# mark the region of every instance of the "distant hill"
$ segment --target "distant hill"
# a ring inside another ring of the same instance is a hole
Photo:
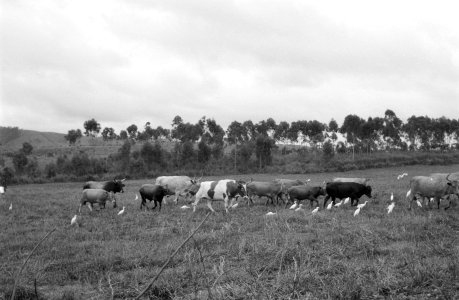
[[[30,130],[19,129],[16,127],[0,127],[0,148],[5,151],[14,151],[22,148],[23,143],[27,142],[33,145],[34,149],[51,148],[55,148],[68,147],[68,142],[64,139],[65,134],[50,132],[41,132]]]

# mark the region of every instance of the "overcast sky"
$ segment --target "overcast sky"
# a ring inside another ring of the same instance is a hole
[[[83,129],[83,122],[94,117],[103,127],[112,127],[118,132],[134,123],[142,130],[145,123],[170,128],[173,117],[179,114],[185,122],[195,123],[203,116],[215,119],[225,130],[232,121],[251,120],[255,123],[270,117],[277,121],[317,120],[326,124],[333,118],[341,125],[346,115],[356,114],[363,118],[383,116],[386,109],[391,109],[404,121],[412,115],[435,117],[459,118],[459,6],[456,1],[324,1],[286,0],[272,1],[186,0],[180,1],[76,0],[1,0],[1,45],[0,126],[17,126],[21,128],[66,133],[71,129]]]

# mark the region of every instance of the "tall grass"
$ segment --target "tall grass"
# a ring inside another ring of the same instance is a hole
[[[256,180],[269,180],[275,177],[311,178],[311,184],[319,184],[335,176],[363,176],[371,178],[375,198],[370,201],[357,217],[353,217],[354,208],[346,207],[329,211],[321,209],[315,217],[310,214],[309,203],[305,203],[307,208],[303,213],[266,205],[264,200],[255,200],[255,205],[249,207],[242,203],[228,214],[224,213],[223,204],[214,203],[217,213],[211,215],[189,242],[183,246],[145,296],[152,299],[366,299],[370,298],[455,299],[459,290],[459,251],[457,234],[459,218],[457,205],[450,210],[418,208],[408,211],[405,199],[409,179],[397,180],[395,176],[406,171],[411,176],[443,171],[458,171],[459,165],[445,166],[414,166],[358,170],[350,172],[285,175],[250,174]],[[70,220],[77,210],[82,183],[64,183],[11,186],[0,202],[0,298],[8,298],[11,293],[16,272],[40,239],[54,227],[58,228],[36,251],[24,269],[18,283],[17,296],[32,297],[36,280],[38,296],[44,299],[120,299],[136,297],[159,271],[171,255],[209,211],[204,203],[200,203],[196,213],[179,209],[183,202],[176,206],[168,202],[161,211],[139,211],[140,204],[134,200],[139,187],[148,180],[127,181],[126,193],[118,196],[120,206],[126,206],[126,214],[120,217],[110,204],[106,209],[90,212],[85,206],[78,226],[70,226]],[[392,214],[387,215],[386,210],[391,192],[395,193],[396,205]],[[277,215],[268,218],[265,214],[269,211],[277,211]],[[220,177],[239,178],[244,176],[227,175]],[[9,203],[13,203],[13,211],[8,210]],[[442,202],[442,208],[448,205]]]

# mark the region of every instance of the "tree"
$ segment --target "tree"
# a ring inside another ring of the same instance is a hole
[[[331,119],[328,125],[328,129],[333,132],[338,132],[338,126],[337,122],[333,119]]]
[[[21,174],[24,170],[28,162],[28,160],[24,152],[22,151],[17,151],[13,156],[13,157],[12,161],[14,166],[17,173]]]
[[[95,137],[100,131],[101,127],[99,123],[93,118],[93,119],[85,121],[84,123],[85,133],[86,136],[90,136]]]
[[[264,134],[260,134],[256,137],[255,144],[255,153],[259,163],[259,168],[261,169],[263,167],[272,163],[272,149],[275,145],[275,141],[267,136],[263,135]]]
[[[283,143],[288,139],[287,136],[288,131],[290,127],[290,125],[289,123],[285,121],[281,121],[276,128],[274,134],[274,139],[279,142],[283,142]]]
[[[203,141],[205,140],[201,140],[198,144],[198,152],[197,154],[198,162],[202,163],[206,163],[210,159],[211,155],[211,151],[212,149]]]
[[[24,142],[23,144],[22,151],[25,155],[29,155],[31,154],[33,150],[33,146],[29,143],[28,142]]]
[[[330,140],[327,140],[323,145],[323,156],[324,160],[328,161],[329,160],[334,157],[334,152],[333,145]]]
[[[156,142],[154,146],[149,142],[145,142],[147,143],[144,143],[140,151],[140,155],[143,160],[150,169],[154,163],[161,164],[162,162],[162,151],[161,146],[157,143]]]
[[[120,133],[119,138],[122,140],[126,140],[128,137],[127,131],[123,130],[121,130]]]
[[[137,131],[138,129],[136,125],[134,124],[133,124],[128,127],[127,128],[127,132],[129,136],[130,137],[128,138],[135,139],[137,135]]]
[[[355,146],[356,142],[359,142],[359,138],[361,137],[362,133],[362,126],[365,122],[364,120],[356,115],[347,115],[340,129],[340,133],[345,133],[346,135],[347,142],[353,143],[352,144],[353,154],[353,160],[355,157]]]
[[[104,140],[112,140],[116,138],[116,134],[114,129],[110,127],[105,127],[101,133]]]
[[[402,127],[402,122],[396,115],[392,110],[388,109],[385,111],[385,115],[383,121],[382,135],[383,135],[385,140],[389,147],[392,147],[400,144],[401,140],[400,136],[400,132]]]
[[[75,130],[73,129],[68,131],[67,135],[64,136],[64,138],[68,141],[70,145],[74,145],[77,141],[79,139],[82,137],[82,133],[80,129]]]

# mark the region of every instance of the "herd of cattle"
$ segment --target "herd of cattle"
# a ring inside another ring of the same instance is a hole
[[[278,205],[280,199],[287,206],[289,202],[298,203],[303,200],[309,200],[311,208],[315,202],[319,206],[318,196],[324,196],[323,207],[331,199],[334,206],[336,199],[350,198],[352,206],[357,206],[360,198],[364,195],[370,198],[372,197],[372,189],[367,178],[335,178],[330,182],[325,182],[320,186],[309,185],[307,181],[288,179],[275,179],[271,181],[246,181],[228,179],[211,181],[203,181],[185,176],[162,176],[157,178],[155,184],[143,184],[138,191],[141,199],[140,209],[147,208],[147,200],[154,203],[153,210],[159,205],[159,210],[164,197],[173,196],[175,204],[181,196],[187,201],[192,202],[193,212],[201,199],[206,199],[208,208],[213,211],[212,202],[217,200],[224,201],[225,211],[238,205],[235,201],[245,199],[248,204],[253,204],[254,196],[267,198],[266,205],[270,200],[273,205],[275,200]],[[451,195],[459,196],[459,172],[454,173],[435,173],[428,176],[414,176],[410,182],[410,188],[407,194],[410,210],[412,202],[420,197],[423,202],[426,198],[437,203],[437,207],[440,208],[440,199],[447,197],[449,201],[448,209],[451,205]],[[124,179],[100,182],[89,181],[84,184],[83,193],[80,203],[79,210],[86,204],[92,211],[92,204],[97,203],[104,208],[106,203],[110,199],[116,208],[116,200],[114,194],[124,192]]]

